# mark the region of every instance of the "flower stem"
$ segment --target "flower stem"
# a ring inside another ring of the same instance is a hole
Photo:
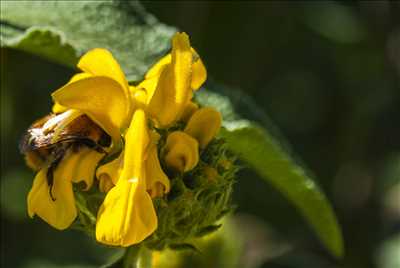
[[[152,266],[152,251],[144,247],[139,246],[135,245],[137,246],[132,246],[127,248],[123,258],[122,260],[123,266],[121,267],[126,268],[151,268]]]
[[[139,263],[138,268],[152,268],[152,251],[145,247],[142,247],[140,253],[139,259]]]
[[[127,248],[125,254],[123,258],[123,268],[138,268],[138,261],[140,249],[141,249],[140,246],[132,246]]]

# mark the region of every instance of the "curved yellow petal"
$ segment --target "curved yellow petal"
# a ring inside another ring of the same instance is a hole
[[[92,76],[91,74],[87,73],[77,73],[79,74],[75,74],[69,81],[68,84],[71,83],[75,82],[82,79]],[[56,114],[61,113],[62,113],[68,110],[68,108],[61,105],[55,102],[52,108],[52,112]]]
[[[199,89],[204,82],[206,81],[207,77],[207,72],[205,67],[200,57],[196,51],[191,47],[192,57],[192,71],[191,84],[191,88],[195,90]],[[145,76],[145,80],[153,78],[153,80],[161,75],[162,70],[169,64],[171,63],[171,53],[169,53],[152,66]]]
[[[192,74],[191,84],[191,88],[195,90],[199,89],[204,82],[206,81],[207,77],[207,72],[205,67],[200,57],[194,49],[192,48],[193,57]]]
[[[120,141],[120,131],[126,127],[129,119],[129,113],[128,108],[131,102],[130,97],[127,97],[124,90],[116,81],[106,77],[97,76],[99,77],[93,77],[85,78],[67,85],[56,91],[52,95],[53,99],[60,104],[71,109],[76,109],[86,114],[95,122],[105,130],[112,138],[115,144]]]
[[[146,91],[153,94],[148,104],[148,111],[151,116],[155,119],[159,127],[165,127],[173,122],[176,116],[176,112],[175,93],[173,85],[173,77],[171,71],[171,66],[169,65],[164,68],[159,78],[157,77],[153,78],[151,81],[147,80],[147,85],[142,84],[142,86],[147,86]],[[154,84],[156,87],[154,88]]]
[[[126,142],[124,157],[124,165],[119,179],[116,186],[109,191],[99,211],[96,228],[96,239],[101,242],[110,245],[116,245],[126,247],[140,242],[153,233],[157,226],[157,218],[151,198],[146,190],[146,177],[144,165],[146,149],[149,143],[149,136],[145,114],[143,110],[135,110],[132,121],[125,138]]]
[[[53,103],[55,104],[52,107],[52,112],[56,114],[62,113],[68,110],[68,108],[61,105],[57,103]]]
[[[222,118],[220,113],[214,109],[209,107],[205,107],[198,110],[193,114],[185,128],[184,132],[195,138],[199,142],[200,148],[205,148],[208,144],[215,136],[218,132],[221,126]]]
[[[136,109],[140,109],[144,111],[146,109],[147,99],[147,94],[146,90],[140,89],[142,88],[137,88],[133,93],[133,101],[136,108]]]
[[[134,177],[137,178],[141,175],[145,158],[146,151],[150,141],[149,133],[146,116],[145,112],[141,109],[135,111],[132,120],[131,124],[125,136],[125,140],[124,167],[122,172],[121,177],[125,177],[129,179]],[[129,169],[125,168],[129,166]]]
[[[153,144],[149,149],[148,156],[145,163],[146,169],[146,181],[147,189],[150,194],[152,198],[158,197],[170,191],[170,183],[169,179],[162,169],[159,161],[157,149],[157,145]]]
[[[157,86],[157,87],[149,103],[148,111],[157,121],[158,125],[163,126],[169,125],[179,118],[182,113],[185,106],[190,100],[192,96],[191,82],[192,66],[192,54],[188,36],[184,33],[178,33],[174,35],[172,42],[171,63],[165,66],[161,72]]]
[[[105,181],[110,181],[113,185],[117,184],[123,165],[123,160],[124,152],[122,151],[118,157],[110,162],[103,165],[98,168],[96,172],[96,176],[100,181],[104,180]]]
[[[81,57],[77,65],[81,70],[94,76],[103,76],[108,77],[118,82],[121,86],[124,92],[127,99],[131,98],[130,97],[129,85],[123,72],[123,71],[118,63],[111,53],[111,52],[105,49],[101,48],[96,48],[89,51]],[[132,115],[133,109],[132,105],[130,101],[128,101],[125,108],[127,109],[129,119]]]
[[[91,75],[96,76],[105,76],[110,78],[118,82],[124,90],[128,90],[128,83],[122,70],[120,66],[113,56],[108,50],[100,48],[96,48],[89,51],[81,57],[77,65],[79,69]]]
[[[53,185],[51,191],[54,200],[52,199],[47,179],[47,174],[48,168],[44,168],[39,171],[34,180],[32,188],[29,193],[27,198],[28,212],[29,216],[32,217],[36,214],[37,215],[55,228],[62,230],[70,226],[76,217],[77,213],[71,180],[76,162],[77,158],[69,158],[68,156],[59,163],[59,166],[55,169]]]
[[[140,179],[135,181],[119,180],[116,186],[110,189],[99,211],[96,226],[96,239],[100,242],[109,245],[127,247],[142,241],[156,230],[157,226],[157,218],[151,198],[146,191],[142,175]]]
[[[181,131],[175,131],[170,134],[167,138],[165,149],[165,161],[168,167],[176,171],[181,172],[185,172],[189,171],[195,167],[199,161],[198,142],[193,138],[187,134]]]
[[[78,73],[73,76],[68,82],[68,84],[81,80],[85,78],[87,78],[93,76],[92,74],[83,72],[84,73]]]
[[[73,175],[72,182],[77,183],[82,181],[86,184],[85,190],[89,190],[92,186],[96,168],[101,159],[104,157],[104,154],[88,148],[82,148],[76,153],[75,153],[78,157],[78,161],[74,169],[74,173]]]
[[[145,90],[145,91],[147,95],[147,99],[146,104],[149,104],[157,88],[157,86],[159,82],[159,76],[153,76],[142,81],[136,88],[139,90]]]
[[[148,79],[156,76],[156,77],[160,76],[161,73],[165,66],[171,63],[171,54],[169,53],[158,61],[157,63],[152,66],[146,74],[144,79]]]

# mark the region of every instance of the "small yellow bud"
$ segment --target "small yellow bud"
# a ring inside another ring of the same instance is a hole
[[[207,108],[202,108],[196,111],[190,119],[184,131],[188,134],[193,137],[199,142],[200,148],[205,148],[208,144],[215,136],[218,132],[221,126],[222,119],[220,113],[214,109],[209,107],[205,107]]]
[[[198,142],[193,138],[187,134],[181,131],[177,131],[170,133],[167,139],[165,150],[165,161],[170,168],[176,171],[183,172],[189,171],[195,167],[199,161]]]

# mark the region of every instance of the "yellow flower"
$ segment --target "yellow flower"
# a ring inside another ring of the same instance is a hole
[[[28,211],[30,216],[37,215],[56,228],[61,229],[67,228],[77,216],[72,183],[85,182],[87,191],[93,183],[93,178],[97,176],[99,189],[107,194],[97,214],[96,231],[96,240],[105,244],[125,247],[141,242],[157,229],[158,221],[152,198],[160,197],[170,191],[170,181],[162,169],[159,158],[159,149],[165,165],[174,172],[185,173],[195,168],[199,161],[201,153],[216,135],[221,125],[221,115],[212,108],[200,108],[192,101],[193,91],[198,90],[207,78],[206,70],[199,56],[190,45],[188,36],[184,33],[176,33],[172,40],[172,51],[152,67],[145,76],[145,80],[136,87],[129,85],[119,65],[108,51],[103,49],[91,50],[80,59],[78,66],[83,72],[76,75],[63,87],[51,94],[54,100],[53,112],[57,115],[46,121],[40,131],[44,136],[51,132],[51,143],[56,146],[50,150],[51,155],[45,164],[37,164],[34,158],[27,158],[33,166],[41,165],[28,197]],[[77,142],[65,142],[62,138],[66,131],[77,119],[85,117],[111,138],[111,144],[94,148],[90,148]],[[163,148],[159,148],[160,135],[159,129],[167,129],[178,121],[187,125],[180,130],[168,133]],[[98,163],[105,155],[121,151],[119,157],[97,168]]]
[[[157,126],[162,127],[168,126],[180,118],[192,97],[192,90],[200,87],[206,76],[205,69],[197,54],[191,49],[188,36],[183,33],[176,33],[172,41],[172,52],[155,65],[146,75],[146,80],[139,84],[137,88],[131,88],[135,105],[132,122],[125,136],[125,142],[124,156],[99,168],[97,175],[104,191],[109,191],[98,213],[98,218],[96,228],[96,237],[98,241],[112,245],[128,246],[140,242],[154,232],[157,227],[157,217],[150,197],[156,197],[168,192],[170,187],[168,178],[162,170],[158,159],[157,146],[158,136],[148,130],[147,121],[148,117],[155,122]],[[189,137],[192,141],[188,149],[191,158],[184,166],[185,171],[194,167],[198,161],[197,141],[182,132],[183,136]],[[179,147],[170,152],[170,158],[176,157],[184,147]]]
[[[132,102],[128,84],[119,65],[108,51],[103,49],[94,49],[85,54],[80,60],[77,66],[84,72],[74,76],[69,83],[52,94],[56,104],[53,108],[54,112],[61,113],[46,122],[40,130],[40,135],[46,135],[51,131],[53,134],[51,142],[54,146],[47,161],[36,176],[31,190],[28,195],[28,212],[31,217],[37,215],[57,229],[65,229],[73,222],[77,214],[73,192],[71,183],[85,181],[87,190],[91,187],[98,162],[104,157],[104,152],[100,152],[90,149],[71,139],[67,142],[62,141],[62,133],[66,131],[73,121],[86,115],[97,124],[108,134],[112,137],[112,148],[118,147],[121,143],[121,133],[126,127],[132,114]]]
[[[199,160],[198,142],[193,138],[187,134],[181,131],[174,131],[168,135],[165,148],[165,161],[168,166],[172,169],[179,172],[186,172],[192,170],[197,164]]]
[[[155,132],[149,132],[147,118],[145,111],[147,94],[143,91],[137,89],[134,95],[134,99],[136,106],[130,126],[125,136],[125,147],[124,151],[119,158],[99,168],[98,175],[100,178],[107,179],[116,185],[110,189],[98,213],[96,229],[96,237],[98,241],[111,245],[127,246],[138,243],[153,233],[157,226],[157,216],[151,198],[162,195],[170,190],[169,179],[162,170],[158,159],[157,144],[159,137]],[[118,170],[114,170],[117,166]]]
[[[148,129],[147,117],[145,112],[147,95],[143,90],[134,90],[135,109],[131,123],[125,135],[125,147],[120,157],[109,163],[99,168],[97,175],[100,180],[107,180],[103,185],[109,184],[101,190],[108,192],[104,201],[98,213],[96,228],[96,239],[101,242],[106,244],[126,247],[140,242],[153,233],[157,227],[157,216],[152,201],[152,197],[157,197],[169,192],[170,188],[169,179],[162,170],[158,158],[157,147],[158,135]],[[111,186],[115,183],[115,187]]]
[[[209,107],[205,107],[198,110],[192,115],[187,124],[184,130],[184,132],[190,135],[196,139],[199,143],[200,148],[204,149],[208,144],[216,135],[221,127],[222,119],[221,114],[213,108]]]
[[[126,142],[125,147],[123,168],[117,182],[116,186],[109,191],[98,213],[96,228],[96,239],[101,242],[111,245],[128,246],[141,241],[153,232],[157,227],[157,218],[150,195],[146,192],[146,172],[144,160],[145,154],[150,141],[147,127],[146,116],[142,108],[135,111],[130,127],[125,136]]]

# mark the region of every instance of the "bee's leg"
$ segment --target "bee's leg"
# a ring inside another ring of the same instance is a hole
[[[54,180],[54,168],[51,164],[49,168],[48,168],[46,176],[47,176],[47,183],[49,187],[49,194],[52,200],[52,201],[56,201],[56,198],[53,196],[52,191]]]
[[[102,147],[94,141],[90,139],[82,139],[81,142],[83,144],[90,148],[95,150],[100,153],[106,153]]]
[[[46,174],[47,178],[47,183],[49,187],[49,194],[53,202],[54,201],[56,200],[53,195],[52,190],[54,182],[54,172],[58,165],[61,161],[62,160],[66,150],[65,148],[60,148],[59,150],[55,149],[57,150],[53,151],[54,157],[50,164]]]

